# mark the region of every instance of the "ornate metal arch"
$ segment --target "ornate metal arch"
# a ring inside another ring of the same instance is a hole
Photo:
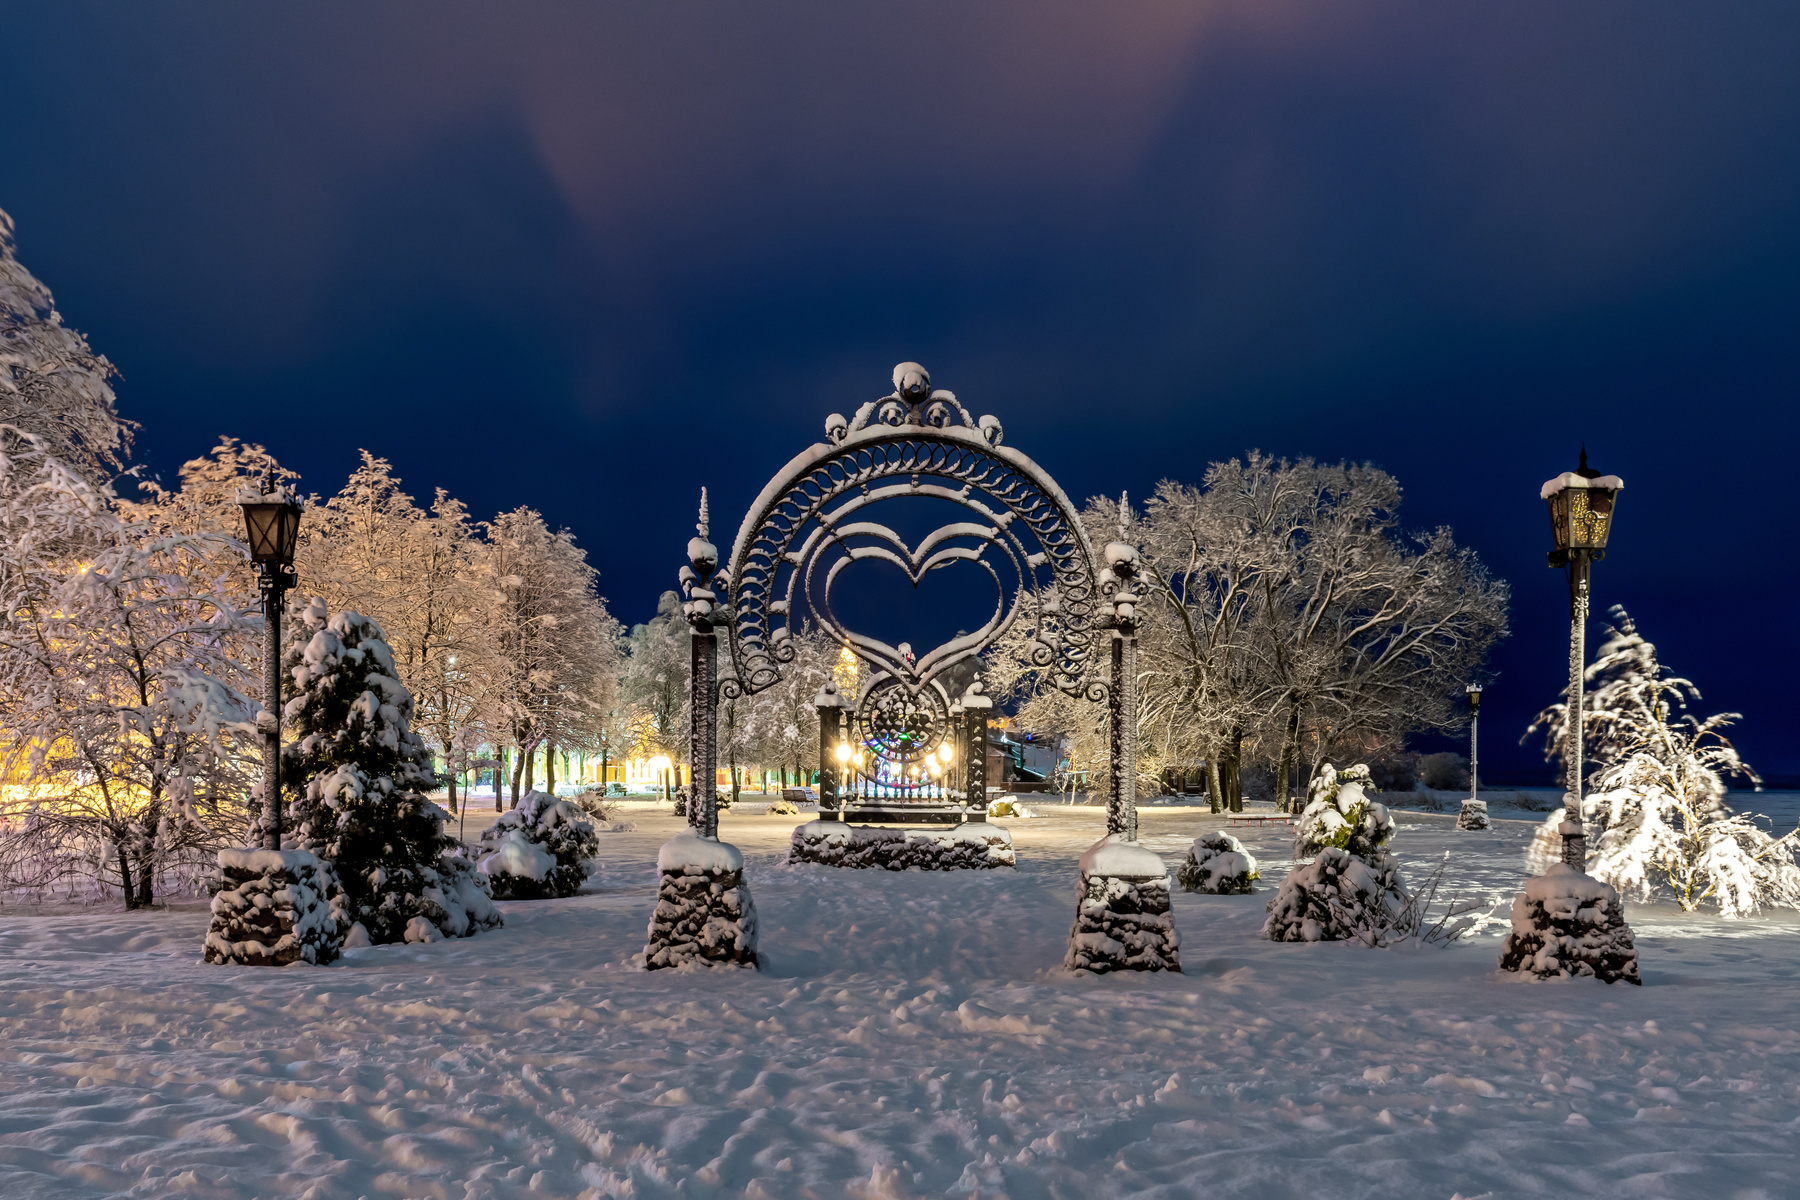
[[[727,566],[717,581],[734,671],[722,685],[733,693],[755,693],[775,683],[794,654],[792,635],[808,616],[872,668],[916,695],[941,672],[990,648],[1023,617],[1032,621],[1032,660],[1062,692],[1104,702],[1108,695],[1103,632],[1114,622],[1111,600],[1119,582],[1095,553],[1070,501],[1053,479],[1027,456],[1003,444],[1003,426],[991,415],[976,418],[947,390],[931,388],[928,372],[916,363],[902,363],[893,370],[894,392],[863,405],[852,420],[833,413],[826,421],[826,440],[797,455],[771,480],[746,515]],[[987,570],[999,589],[996,609],[985,625],[920,654],[845,627],[832,610],[831,587],[851,563],[872,557],[899,567],[916,585],[929,572],[963,561]],[[860,517],[885,500],[926,496],[962,506],[969,518],[940,526],[912,548],[891,527]]]

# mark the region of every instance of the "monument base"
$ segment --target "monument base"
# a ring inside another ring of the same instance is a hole
[[[1079,860],[1076,921],[1071,931],[1065,965],[1068,969],[1098,974],[1122,970],[1179,970],[1179,937],[1172,920],[1169,876],[1159,856],[1115,833],[1094,844]]]
[[[756,914],[750,892],[743,878],[743,858],[737,847],[687,831],[664,843],[657,858],[660,877],[658,900],[649,928],[644,954],[647,969],[696,966],[756,967]]]

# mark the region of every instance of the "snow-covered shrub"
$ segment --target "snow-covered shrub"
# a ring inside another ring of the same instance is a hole
[[[202,952],[205,962],[281,966],[298,961],[322,966],[338,958],[350,922],[343,908],[343,894],[331,866],[309,852],[228,849],[218,852],[219,887],[211,902],[211,921]]]
[[[1594,739],[1597,767],[1583,817],[1600,825],[1602,831],[1588,842],[1587,874],[1644,901],[1665,887],[1685,912],[1712,901],[1726,918],[1756,913],[1763,906],[1800,907],[1800,830],[1777,838],[1725,803],[1727,776],[1758,779],[1721,731],[1740,715],[1727,712],[1704,719],[1678,712],[1700,694],[1690,681],[1670,675],[1623,608],[1614,606],[1609,634],[1587,676],[1597,680],[1592,717],[1603,733]],[[1537,831],[1532,850],[1534,865],[1560,857],[1559,810]],[[1539,724],[1561,720],[1549,709]]]
[[[1381,852],[1394,831],[1394,823],[1387,807],[1365,796],[1365,788],[1371,785],[1367,766],[1350,766],[1340,773],[1327,763],[1311,783],[1308,804],[1297,822],[1294,855],[1296,859],[1310,858],[1326,847],[1340,849],[1368,861]]]
[[[1253,881],[1261,876],[1257,862],[1234,837],[1220,830],[1205,834],[1194,842],[1177,873],[1177,880],[1185,891],[1212,894],[1250,894],[1253,890]]]
[[[766,811],[770,815],[798,815],[800,811],[797,805],[785,799],[781,799],[770,803]]]
[[[1539,978],[1593,976],[1609,983],[1622,979],[1635,984],[1641,983],[1633,937],[1623,917],[1622,902],[1616,889],[1565,864],[1554,863],[1542,874],[1527,880],[1524,891],[1514,899],[1511,914],[1511,931],[1503,940],[1500,961],[1501,969],[1535,975]]]
[[[1010,798],[1001,798],[990,801],[987,814],[991,817],[1031,818],[1036,816],[1035,812],[1018,800]]]
[[[1264,935],[1275,941],[1300,942],[1359,940],[1370,945],[1382,945],[1398,927],[1409,900],[1391,856],[1380,854],[1376,866],[1340,848],[1324,847],[1309,864],[1299,866],[1284,879],[1266,908],[1270,914],[1263,928]]]
[[[1369,779],[1367,768],[1353,765],[1339,774],[1328,763],[1312,783],[1309,803],[1296,824],[1295,857],[1312,859],[1290,873],[1269,903],[1263,934],[1276,941],[1312,941],[1354,938],[1370,944],[1381,944],[1392,934],[1410,899],[1393,856],[1385,848],[1396,826],[1386,807],[1368,798],[1363,790]]]
[[[734,847],[687,830],[666,842],[658,852],[659,893],[647,936],[645,962],[648,969],[716,964],[754,967],[756,963],[757,918],[750,892],[743,878],[743,855]]]
[[[572,802],[589,817],[601,823],[611,822],[615,814],[615,806],[608,800],[606,792],[598,787],[583,789],[572,798]]]
[[[332,862],[345,892],[345,911],[371,943],[429,940],[414,919],[422,919],[442,936],[466,936],[502,923],[485,880],[444,827],[449,815],[426,797],[435,780],[429,753],[411,726],[414,698],[399,680],[391,652],[374,621],[351,612],[327,618],[324,602],[315,600],[304,612],[305,635],[283,660],[295,693],[284,707],[284,717],[298,737],[283,750],[284,782],[302,793],[293,803],[291,844]]]
[[[599,847],[598,836],[582,810],[570,801],[556,799],[537,789],[522,797],[517,807],[502,815],[482,836],[477,870],[489,879],[494,897],[503,900],[556,898],[575,895],[594,869]]]

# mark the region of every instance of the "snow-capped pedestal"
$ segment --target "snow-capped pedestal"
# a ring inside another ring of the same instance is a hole
[[[1633,936],[1624,918],[1622,901],[1616,889],[1566,864],[1554,863],[1542,874],[1527,880],[1524,891],[1515,898],[1511,912],[1511,931],[1502,942],[1500,968],[1544,978],[1593,976],[1609,983],[1621,980],[1641,985]]]
[[[1486,830],[1490,828],[1487,802],[1476,799],[1467,799],[1462,801],[1457,823],[1457,829],[1475,831]]]
[[[756,966],[756,914],[750,892],[743,878],[743,857],[736,847],[687,830],[664,843],[658,854],[659,894],[647,935],[644,960],[648,969],[707,965]]]
[[[788,861],[817,863],[836,867],[938,870],[983,869],[1016,866],[1011,833],[1003,827],[983,822],[961,824],[949,829],[909,829],[850,825],[842,822],[811,821],[796,827],[792,835]]]
[[[1179,937],[1172,920],[1169,876],[1159,856],[1120,834],[1109,834],[1084,852],[1079,861],[1076,916],[1064,964],[1070,970],[1100,973],[1121,970],[1179,970]]]
[[[339,957],[349,923],[342,909],[343,894],[331,865],[303,850],[274,851],[243,849],[220,850],[218,860],[223,885],[211,901],[211,921],[202,952],[206,963],[281,966],[298,961],[321,966]]]
[[[1406,906],[1407,898],[1396,867],[1390,855],[1378,852],[1373,863],[1339,848],[1327,847],[1319,851],[1312,862],[1294,869],[1282,882],[1267,907],[1269,914],[1263,929],[1264,936],[1279,942],[1312,942],[1336,940],[1358,940],[1378,945]]]
[[[1211,894],[1250,894],[1253,890],[1253,881],[1261,876],[1257,862],[1234,837],[1222,831],[1212,831],[1197,839],[1189,849],[1185,862],[1178,868],[1177,880],[1184,891]]]
[[[590,875],[600,846],[597,835],[585,812],[576,804],[534,789],[482,834],[477,870],[488,878],[496,900],[538,899],[573,896]]]

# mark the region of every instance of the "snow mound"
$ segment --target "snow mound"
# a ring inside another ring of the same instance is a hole
[[[1235,837],[1221,831],[1212,831],[1195,840],[1177,874],[1177,879],[1184,891],[1211,894],[1249,894],[1254,890],[1252,881],[1260,877],[1258,864]]]
[[[1355,939],[1369,945],[1381,945],[1400,920],[1408,899],[1393,859],[1383,853],[1374,864],[1340,849],[1328,847],[1320,851],[1311,863],[1296,868],[1284,879],[1268,905],[1269,916],[1263,927],[1264,935],[1277,942],[1312,942]]]
[[[321,966],[339,957],[348,924],[342,907],[342,890],[330,865],[307,851],[226,850],[217,854],[222,885],[211,901],[211,921],[202,952],[205,962],[278,966],[300,961]]]
[[[557,799],[538,789],[524,795],[517,807],[501,816],[482,836],[482,853],[476,869],[489,879],[495,898],[503,900],[555,898],[575,895],[588,877],[600,847],[597,835],[583,808],[570,801]]]
[[[1502,942],[1500,968],[1544,978],[1592,976],[1609,983],[1620,980],[1641,984],[1632,930],[1625,923],[1621,898],[1613,887],[1565,864],[1554,863],[1542,874],[1528,880],[1522,893],[1515,898],[1511,912],[1511,931]]]
[[[789,863],[809,862],[838,867],[937,870],[989,869],[1016,866],[1011,834],[1005,828],[982,822],[962,824],[949,829],[904,829],[853,825],[815,820],[796,827],[790,840]]]

